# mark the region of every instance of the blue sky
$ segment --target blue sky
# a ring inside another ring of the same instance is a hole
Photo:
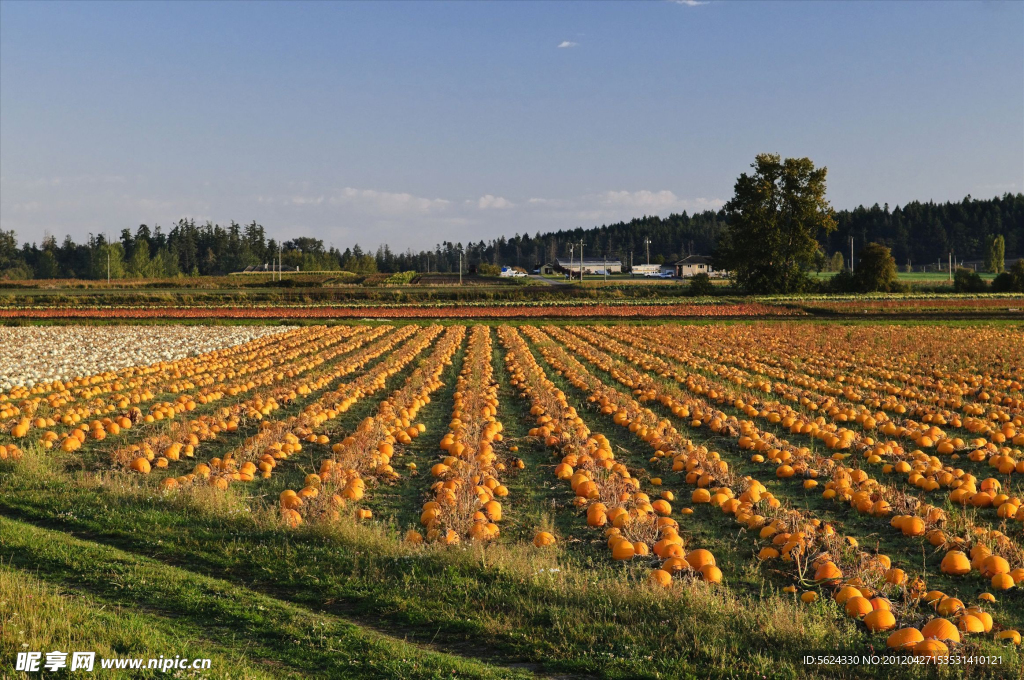
[[[1024,190],[1024,3],[982,2],[564,2],[376,2],[372,3],[226,2],[3,2],[0,6],[0,228],[16,230],[22,240],[117,232],[140,223],[168,225],[184,216],[223,222],[258,220],[275,236],[314,235],[340,247],[388,242],[395,249],[603,223],[635,216],[716,208],[731,196],[734,180],[762,150],[809,158],[829,168],[829,196],[834,206],[983,197]]]

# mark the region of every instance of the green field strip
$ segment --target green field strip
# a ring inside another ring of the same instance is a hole
[[[428,678],[449,674],[458,677],[523,677],[528,674],[495,670],[482,663],[424,649],[340,619],[303,608],[246,588],[99,544],[0,517],[0,557],[8,566],[33,574],[44,581],[85,594],[109,606],[139,610],[165,632],[173,631],[177,645],[161,653],[187,651],[192,656],[204,656],[211,646],[223,658],[250,659],[245,665],[255,664],[286,671],[273,676],[292,676]],[[121,655],[141,656],[141,650],[113,648]]]

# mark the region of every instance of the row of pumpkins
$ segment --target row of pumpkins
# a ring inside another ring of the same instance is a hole
[[[499,524],[502,518],[501,498],[508,496],[508,490],[498,477],[507,467],[498,460],[493,446],[503,440],[503,424],[496,418],[498,407],[497,384],[493,379],[491,333],[487,326],[474,326],[470,332],[462,369],[456,382],[449,428],[439,443],[442,460],[431,467],[430,475],[437,480],[431,486],[429,499],[422,506],[420,521],[426,532],[426,538],[449,544],[459,543],[462,538],[480,541],[496,539],[500,533]],[[416,543],[424,539],[412,529],[405,539]],[[522,466],[522,462],[517,460],[514,464]]]
[[[323,461],[316,481],[307,477],[306,486],[297,492],[290,490],[281,493],[281,515],[284,522],[293,527],[304,522],[303,511],[318,518],[337,519],[346,500],[361,501],[365,493],[364,474],[391,480],[398,476],[391,464],[396,444],[408,444],[426,430],[423,424],[413,422],[419,410],[430,402],[430,395],[441,387],[440,375],[451,362],[465,335],[465,327],[453,326],[444,331],[440,326],[432,326],[420,332],[386,361],[347,386],[329,394],[303,412],[305,422],[316,428],[348,408],[354,402],[384,388],[389,377],[398,373],[437,338],[441,336],[432,352],[406,379],[402,387],[381,402],[374,416],[365,418],[351,435],[331,447],[332,457]],[[357,507],[355,517],[362,520],[372,519],[372,510]],[[318,504],[307,502],[319,498]]]
[[[849,615],[865,619],[865,624],[869,629],[879,631],[895,628],[895,618],[890,611],[884,598],[868,599],[859,594],[859,599],[850,598],[852,603],[846,608]],[[1005,559],[988,554],[986,548],[979,544],[976,548],[976,558],[983,574],[993,578],[993,583],[1005,584],[1008,580],[1011,588],[1014,582]],[[724,506],[723,511],[736,513],[739,521],[748,520],[751,507],[748,501],[746,507],[727,504],[731,494],[725,489],[716,489],[713,497],[708,489],[699,488],[694,491],[692,500],[696,503],[709,502],[720,507]],[[988,632],[991,628],[991,616],[975,608],[960,615],[961,626],[971,632]],[[819,580],[842,575],[831,561],[819,565],[815,578]],[[789,556],[795,550],[799,550],[799,543],[793,541],[790,535],[777,535],[777,544],[781,540],[783,554]],[[903,582],[906,577],[900,569],[888,569],[886,575],[887,581],[894,584]],[[962,570],[963,566],[957,559],[957,555],[954,550],[946,558],[943,568]],[[1020,640],[1015,631],[999,631],[998,639]],[[764,560],[781,554],[774,548],[765,548],[759,556]],[[936,654],[943,650],[933,640],[921,646],[921,652],[930,647]],[[659,583],[670,583],[665,574],[658,573],[651,576],[652,581]],[[745,494],[753,493],[759,496],[764,487],[753,483]],[[816,592],[807,592],[804,598],[806,602],[816,598]],[[765,527],[768,537],[778,532],[773,526]],[[924,635],[930,639],[930,633],[941,624],[934,624]],[[746,514],[736,510],[747,510]],[[848,590],[843,595],[850,595]],[[968,562],[967,571],[971,568]],[[784,477],[792,475],[778,475]]]

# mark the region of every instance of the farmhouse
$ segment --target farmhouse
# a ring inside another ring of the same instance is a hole
[[[582,262],[582,269],[584,274],[600,274],[606,271],[610,274],[620,273],[622,269],[622,264],[620,260],[610,258],[606,259],[602,258],[584,258]],[[566,273],[571,272],[578,275],[581,267],[580,259],[559,258],[550,266],[555,270],[561,273]]]
[[[726,272],[713,270],[710,257],[698,255],[691,255],[680,260],[675,263],[675,276],[682,278],[688,278],[703,273],[713,277],[718,276],[724,276]]]

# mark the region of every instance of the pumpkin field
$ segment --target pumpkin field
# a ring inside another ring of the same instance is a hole
[[[341,321],[204,337],[203,351],[111,363],[94,375],[32,366],[34,380],[1,375],[0,408],[0,677],[21,677],[12,662],[20,650],[95,650],[99,655],[210,657],[211,670],[175,677],[547,677],[584,678],[1021,677],[1024,613],[1024,327],[1017,321],[940,322],[783,320],[605,321]],[[45,353],[46,335],[29,327],[4,329],[0,358]],[[92,326],[83,342],[101,349],[134,326]],[[190,326],[149,327],[146,342],[158,348],[162,332],[184,347]],[[875,663],[807,661],[808,657],[873,656]],[[161,677],[159,672],[103,671],[105,677]]]

